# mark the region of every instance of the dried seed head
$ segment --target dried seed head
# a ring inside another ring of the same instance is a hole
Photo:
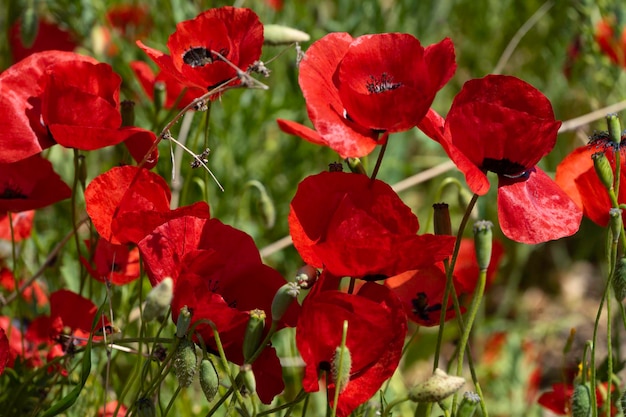
[[[409,398],[415,402],[439,402],[456,392],[465,384],[465,379],[461,377],[447,375],[442,369],[436,369],[432,376],[425,381],[415,386],[409,393]]]

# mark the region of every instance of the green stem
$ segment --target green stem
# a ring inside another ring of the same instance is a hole
[[[382,137],[380,141],[384,141],[381,147],[374,169],[370,178],[370,186],[373,184],[376,178],[382,162],[388,143],[388,139],[389,133],[385,132]]]
[[[331,417],[335,417],[336,415],[339,394],[345,387],[341,385],[344,381],[343,382],[344,360],[346,347],[348,326],[348,321],[344,320],[343,324],[342,335],[338,368],[336,373],[337,377],[335,381],[335,388],[333,405],[331,413]]]
[[[400,404],[405,402],[409,400],[408,396],[403,398],[397,399],[390,402],[384,409],[382,415],[382,417],[386,417],[390,416],[391,409]]]

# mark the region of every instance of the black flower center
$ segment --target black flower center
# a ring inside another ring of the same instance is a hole
[[[214,63],[216,60],[220,60],[220,57],[204,47],[190,47],[183,55],[183,62],[191,66],[192,68],[205,66],[205,65]],[[219,54],[225,57],[228,55],[228,50],[223,49],[219,51]]]
[[[25,195],[19,187],[11,185],[12,184],[6,184],[4,189],[0,195],[0,199],[10,200],[13,199],[27,199],[28,197],[29,196]]]
[[[393,77],[384,72],[383,72],[379,78],[375,77],[372,75],[370,75],[370,79],[365,86],[370,94],[378,94],[382,93],[386,91],[394,90],[402,86],[401,82],[395,83],[393,81]]]
[[[503,176],[511,178],[519,178],[527,174],[527,168],[523,165],[516,162],[513,162],[505,158],[497,160],[490,158],[484,158],[481,168],[485,170],[490,171]]]
[[[415,299],[414,297],[411,301],[413,309],[413,313],[421,319],[431,324],[431,321],[429,313],[441,310],[441,304],[439,303],[430,306],[428,300],[428,296],[423,292],[418,292]]]

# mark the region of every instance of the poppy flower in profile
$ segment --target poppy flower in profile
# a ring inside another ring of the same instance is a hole
[[[612,62],[622,67],[626,68],[626,27],[623,27],[620,33],[620,29],[617,24],[616,19],[604,18],[597,25],[595,35],[595,39],[602,52],[608,56]]]
[[[306,365],[302,388],[307,392],[315,392],[319,390],[319,379],[320,371],[326,371],[326,384],[329,398],[334,399],[336,383],[332,370],[336,349],[341,346],[344,321],[348,321],[346,345],[351,355],[351,365],[345,385],[340,389],[337,406],[337,415],[341,417],[347,416],[359,405],[370,399],[379,389],[385,380],[392,376],[398,365],[401,355],[407,329],[406,316],[399,301],[391,291],[384,286],[371,282],[365,283],[355,295],[333,290],[322,291],[323,284],[318,281],[304,300],[296,328],[296,345]]]
[[[147,63],[139,61],[132,61],[130,65],[141,85],[143,89],[150,99],[154,100],[155,83],[163,83],[165,90],[166,98],[163,106],[167,109],[171,108],[175,105],[179,110],[190,104],[194,99],[203,95],[206,91],[202,89],[194,87],[187,87],[182,84],[175,78],[167,72],[161,71],[155,75],[151,68]]]
[[[13,213],[9,217],[8,213],[0,216],[0,239],[18,242],[30,237],[33,223],[33,219],[35,214],[35,210],[30,210],[26,211]],[[11,229],[13,233],[12,235]]]
[[[426,114],[437,93],[453,75],[456,68],[453,43],[447,38],[439,43],[424,48],[416,38],[409,34],[393,33],[369,35],[353,38],[348,33],[331,33],[314,43],[307,51],[299,67],[299,83],[306,101],[308,113],[315,130],[293,122],[279,119],[278,124],[283,131],[299,136],[312,143],[328,146],[339,153],[342,158],[366,156],[376,147],[380,133],[391,133],[407,130],[418,124]]]
[[[199,14],[196,18],[179,23],[167,43],[170,54],[169,56],[138,41],[137,45],[146,52],[162,71],[167,73],[185,86],[198,88],[208,91],[233,78],[237,78],[237,71],[228,63],[222,60],[215,52],[221,55],[237,68],[243,71],[260,58],[263,41],[263,26],[254,12],[250,9],[226,6],[218,8],[213,8]],[[235,79],[231,85],[239,84],[239,79]],[[219,95],[215,95],[211,98],[216,99]]]
[[[140,274],[139,251],[137,247],[131,248],[127,245],[119,245],[113,244],[104,239],[100,238],[97,243],[90,258],[91,262],[83,257],[80,260],[92,277],[101,282],[109,282],[115,285],[125,285],[139,278]],[[85,243],[88,249],[91,250],[91,245],[88,239]]]
[[[13,163],[0,163],[0,212],[21,212],[46,207],[71,196],[71,189],[54,171],[51,163],[38,155],[30,157]]]
[[[524,243],[539,243],[572,235],[578,230],[583,213],[560,187],[536,165],[555,145],[560,122],[555,120],[551,104],[547,98],[532,86],[512,76],[490,75],[483,78],[467,81],[456,97],[445,120],[431,109],[419,126],[427,135],[441,144],[448,155],[464,174],[469,187],[475,194],[485,195],[490,187],[487,170],[498,174],[498,219],[504,235],[513,240]]]
[[[33,43],[29,46],[25,46],[22,41],[21,33],[21,21],[16,21],[9,30],[8,37],[14,64],[34,53],[51,50],[64,51],[72,51],[76,48],[77,44],[72,33],[62,28],[56,24],[43,19],[39,19],[37,27],[37,33]]]
[[[455,239],[450,236],[436,236],[431,234],[417,235],[419,227],[418,219],[402,201],[390,186],[379,180],[373,182],[365,175],[337,172],[324,172],[306,178],[301,182],[291,203],[288,221],[293,242],[304,262],[317,268],[322,268],[336,276],[347,276],[369,280],[383,279],[410,270],[426,267],[451,255]]]
[[[192,215],[205,218],[209,218],[209,208],[206,203],[201,202],[171,210],[170,206],[171,192],[165,180],[157,174],[142,168],[131,166],[113,168],[93,179],[85,189],[85,198],[86,210],[100,236],[113,244],[132,243],[137,243],[147,235],[155,228],[171,219],[187,215]]]
[[[620,185],[616,195],[619,203],[626,202],[626,153],[622,147],[626,137],[622,137],[622,143],[614,144],[606,132],[602,132],[593,138],[588,145],[576,149],[563,159],[557,167],[555,180],[583,211],[584,215],[600,226],[606,226],[609,222],[609,210],[612,206],[607,190],[598,177],[594,167],[592,156],[597,153],[604,153],[615,173],[615,152],[617,148],[621,155]]]
[[[278,272],[262,263],[258,250],[251,237],[243,232],[226,225],[217,220],[185,216],[168,221],[156,228],[138,244],[151,283],[155,285],[167,276],[174,280],[174,297],[172,303],[172,318],[177,321],[181,307],[186,306],[192,311],[192,324],[203,319],[209,319],[215,323],[228,360],[243,365],[243,347],[244,337],[251,310],[259,309],[266,312],[266,330],[271,326],[271,307],[274,296],[285,281]],[[257,391],[263,403],[268,403],[283,390],[282,370],[274,349],[267,347],[259,359],[252,364],[257,382]],[[206,324],[200,324],[195,328],[210,349],[216,350],[212,328]],[[299,309],[297,303],[292,303],[278,326],[295,326]]]

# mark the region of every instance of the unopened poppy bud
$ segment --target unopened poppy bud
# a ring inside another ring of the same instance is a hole
[[[460,404],[456,416],[459,417],[472,417],[474,414],[480,402],[480,397],[477,393],[468,391],[464,393],[463,399]]]
[[[331,368],[332,378],[335,383],[335,389],[341,393],[346,387],[349,381],[351,369],[352,367],[351,354],[347,346],[342,347],[340,346],[336,348],[336,349],[332,359]]]
[[[293,301],[295,300],[299,293],[299,289],[298,284],[293,282],[289,282],[280,287],[274,297],[271,308],[272,320],[277,323],[283,316]]]
[[[626,297],[626,257],[622,257],[618,259],[612,279],[612,284],[615,295],[618,300],[624,300]]]
[[[255,378],[254,373],[250,364],[245,364],[240,367],[240,372],[237,378],[239,382],[243,384],[243,388],[245,388],[244,394],[253,395],[256,391],[256,382]]]
[[[351,158],[346,158],[346,161],[351,172],[360,174],[367,175],[367,173],[363,164],[360,159],[361,158],[357,158],[349,157]]]
[[[461,388],[465,383],[465,379],[461,377],[447,375],[442,369],[436,369],[432,376],[425,381],[415,386],[409,393],[409,399],[415,402],[439,402],[453,394]]]
[[[153,95],[154,99],[153,99],[155,110],[157,113],[163,108],[166,101],[167,95],[167,87],[164,81],[155,81],[153,88]]]
[[[279,45],[289,45],[298,42],[306,42],[310,40],[310,35],[302,31],[287,26],[272,24],[266,24],[264,27],[264,44],[276,46]]]
[[[134,112],[135,103],[131,100],[124,100],[120,103],[121,109],[122,123],[121,127],[130,126],[134,126],[135,118],[135,110]]]
[[[613,171],[611,166],[604,152],[593,153],[592,157],[595,170],[598,177],[607,190],[613,189],[614,179]]]
[[[317,281],[319,277],[318,270],[314,267],[307,264],[302,267],[298,270],[296,274],[295,281],[301,289],[310,289]]]
[[[191,322],[192,315],[190,311],[187,306],[181,308],[178,318],[177,323],[176,336],[179,338],[185,338]]]
[[[490,221],[482,220],[476,222],[473,228],[475,249],[478,266],[480,270],[487,270],[490,263],[492,252],[492,229],[493,225]]]
[[[143,317],[144,321],[148,322],[160,317],[163,317],[167,312],[173,297],[173,281],[171,277],[166,277],[154,287],[150,291],[146,297],[145,305],[143,311]]]
[[[217,394],[219,386],[219,377],[215,368],[212,362],[207,359],[203,359],[200,364],[200,370],[199,377],[200,385],[205,396],[209,403],[213,401]]]
[[[621,233],[623,229],[622,216],[622,209],[616,208],[611,208],[609,211],[610,226],[612,234],[612,238],[614,242],[617,242]]]
[[[452,235],[451,223],[448,204],[444,203],[433,203],[434,217],[434,235]]]
[[[619,118],[616,113],[610,113],[606,117],[608,128],[609,135],[612,141],[616,144],[620,144],[621,140],[621,129],[620,122]]]
[[[333,162],[328,165],[329,167],[329,172],[343,172],[343,165],[339,162]]]
[[[589,386],[586,384],[578,384],[574,389],[571,399],[571,403],[572,417],[591,417],[591,392]]]
[[[258,348],[262,339],[266,315],[263,310],[256,309],[249,312],[250,316],[247,325],[243,345],[243,349],[244,361],[248,361],[253,355]]]
[[[197,359],[195,345],[193,342],[188,339],[181,339],[177,347],[173,357],[173,366],[174,372],[178,380],[180,386],[184,388],[188,387],[192,382],[196,371],[197,363]]]
[[[137,401],[137,415],[140,417],[156,417],[156,409],[155,405],[153,401],[149,399],[144,397]]]
[[[34,2],[30,2],[23,14],[21,19],[20,26],[20,38],[22,43],[25,48],[31,48],[37,36],[38,32],[39,24],[39,20],[35,6]]]

